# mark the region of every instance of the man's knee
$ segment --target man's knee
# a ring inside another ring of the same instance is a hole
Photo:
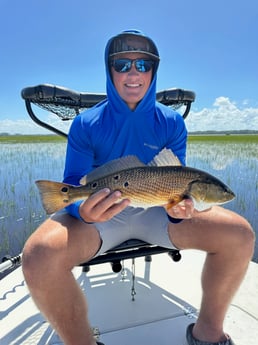
[[[51,272],[51,262],[54,258],[52,253],[44,242],[36,241],[33,235],[28,240],[25,245],[23,250],[22,263],[22,268],[25,279],[28,285],[35,284],[37,283],[39,277],[44,277],[46,270],[47,266]]]
[[[90,224],[86,230],[86,224],[82,229],[82,224],[69,216],[61,219],[49,219],[38,228],[30,237],[24,246],[22,264],[25,279],[28,284],[34,284],[38,277],[53,275],[63,272],[71,271],[73,267],[92,258],[97,251],[101,243],[98,231]]]
[[[55,270],[56,266],[61,264],[66,241],[65,238],[66,238],[65,233],[61,231],[61,226],[57,223],[53,223],[52,220],[47,220],[30,236],[25,244],[23,251],[22,262],[22,267],[25,279],[28,284],[32,284],[36,283],[39,278],[37,277],[46,277],[50,274]]]
[[[255,245],[255,234],[250,224],[246,220],[242,218],[239,227],[239,237],[240,243],[239,245],[243,254],[244,250],[245,251],[247,255],[253,256],[254,249]]]
[[[234,254],[244,261],[248,261],[252,259],[255,243],[255,234],[251,226],[247,220],[241,216],[236,214],[233,218],[232,224],[226,224],[222,230],[220,238],[221,242],[221,247],[230,254],[230,252],[232,256]]]

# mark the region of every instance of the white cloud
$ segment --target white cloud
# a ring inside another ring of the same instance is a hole
[[[186,120],[187,127],[190,132],[195,131],[218,130],[216,131],[231,130],[258,130],[258,108],[246,107],[246,101],[240,106],[238,106],[227,97],[220,96],[216,99],[211,108],[205,108],[199,111],[191,111],[188,118]]]
[[[199,111],[194,111],[194,105],[186,120],[187,127],[190,132],[197,131],[201,131],[214,130],[218,131],[229,130],[258,130],[258,108],[248,107],[248,101],[244,100],[242,104],[238,105],[227,97],[220,97],[216,98],[211,108],[204,108]],[[25,119],[9,120],[11,119],[0,120],[0,133],[5,133],[14,134],[18,133],[23,134],[47,134],[52,133],[48,130],[43,128],[36,124],[29,118]],[[71,121],[61,121],[55,114],[48,114],[44,121],[61,130],[67,132],[70,125]]]
[[[30,119],[28,118],[29,119],[25,119],[9,120],[11,119],[0,120],[0,133],[19,134],[52,134],[49,130],[45,129],[38,125]],[[58,117],[53,114],[49,114],[46,119],[42,120],[45,122],[65,132],[67,132],[69,127],[71,123],[71,121],[61,121]]]
[[[15,120],[5,119],[0,121],[0,132],[2,133],[17,134],[15,133],[27,134],[31,134],[33,133],[38,134],[42,132],[39,128],[38,126],[28,119],[28,120],[19,119]]]

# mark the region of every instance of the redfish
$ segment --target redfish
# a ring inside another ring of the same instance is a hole
[[[127,156],[107,163],[91,172],[80,180],[81,186],[74,186],[69,184],[44,180],[35,181],[38,187],[41,195],[43,206],[47,214],[51,214],[73,203],[78,200],[85,200],[94,193],[104,188],[108,188],[112,191],[121,191],[121,199],[126,198],[131,200],[130,206],[141,207],[163,206],[168,209],[189,197],[192,201],[196,210],[201,211],[208,209],[214,205],[219,205],[231,201],[236,196],[224,183],[215,177],[203,171],[194,168],[182,166],[176,156],[169,149],[164,149],[147,165],[143,164],[136,156]]]

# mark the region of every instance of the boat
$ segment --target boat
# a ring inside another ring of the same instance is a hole
[[[145,261],[144,257],[125,260],[121,272],[114,273],[109,263],[91,266],[89,272],[85,272],[81,267],[76,267],[73,272],[81,288],[87,297],[89,308],[89,316],[93,331],[97,339],[107,345],[121,344],[126,345],[137,344],[160,345],[186,345],[185,333],[187,325],[196,321],[200,304],[201,296],[200,276],[205,256],[202,252],[188,250],[182,252],[182,259],[178,262],[173,262],[167,253],[153,255],[151,261]],[[31,298],[22,273],[21,266],[1,280],[0,287],[0,311],[1,315],[0,330],[0,345],[52,345],[63,344],[59,337],[40,313]],[[225,320],[225,329],[232,337],[236,345],[256,345],[258,337],[258,264],[251,262],[245,278],[230,307]]]
[[[201,299],[201,272],[205,258],[205,253],[196,250],[174,251],[164,250],[160,248],[143,248],[137,243],[131,248],[125,247],[118,255],[118,260],[114,260],[113,253],[108,253],[98,262],[91,262],[74,268],[73,273],[87,299],[89,307],[89,317],[92,327],[92,331],[97,340],[107,345],[121,344],[126,345],[136,344],[161,345],[187,345],[185,333],[188,325],[196,321]],[[22,254],[12,258],[6,257],[4,262],[0,266],[0,272],[18,266],[0,281],[0,345],[52,345],[63,344],[58,335],[40,313],[30,296],[20,265],[22,260]],[[258,337],[258,266],[256,262],[251,262],[244,280],[240,288],[232,301],[226,317],[224,327],[226,332],[231,335],[236,345],[256,345]],[[23,89],[23,97],[28,111],[33,120],[60,135],[66,136],[66,134],[37,118],[32,110],[31,103],[37,103],[36,94],[38,95],[42,106],[54,98],[57,112],[70,106],[76,113],[92,105],[92,95],[80,95],[63,88],[50,85],[41,85],[36,87]],[[183,115],[186,116],[190,109],[189,105],[194,99],[194,94],[180,89],[173,89],[159,93],[164,102],[181,103],[187,107]],[[103,99],[104,95],[97,95],[97,101]],[[60,95],[61,103],[57,104],[57,99]],[[81,104],[86,98],[89,103]]]

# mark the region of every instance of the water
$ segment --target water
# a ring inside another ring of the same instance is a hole
[[[0,207],[0,260],[5,254],[16,255],[20,253],[26,240],[34,230],[47,217],[42,207],[38,192],[34,181],[38,179],[49,179],[58,181],[62,180],[65,155],[66,143],[33,143],[1,144],[0,159],[2,163],[0,167],[0,188],[1,192]],[[187,165],[209,172],[230,186],[237,196],[235,200],[225,205],[225,207],[235,211],[248,219],[258,234],[258,160],[257,143],[229,143],[225,144],[217,142],[193,142],[188,145],[188,154]],[[256,242],[255,254],[253,259],[258,263],[258,246]]]
[[[58,181],[62,180],[66,146],[64,143],[18,143],[16,144],[1,144],[0,157],[1,164],[0,169],[0,174],[1,178],[0,183],[1,196],[0,203],[0,260],[5,254],[16,255],[20,253],[27,238],[33,231],[46,217],[45,213],[42,207],[37,188],[34,181],[38,179],[50,179]]]
[[[258,233],[258,226],[257,222],[258,218],[258,155],[257,144],[253,143],[240,144],[238,143],[227,143],[226,148],[224,143],[194,143],[189,145],[188,150],[188,154],[187,165],[209,172],[220,179],[232,189],[236,195],[236,198],[231,202],[223,206],[245,216]]]

